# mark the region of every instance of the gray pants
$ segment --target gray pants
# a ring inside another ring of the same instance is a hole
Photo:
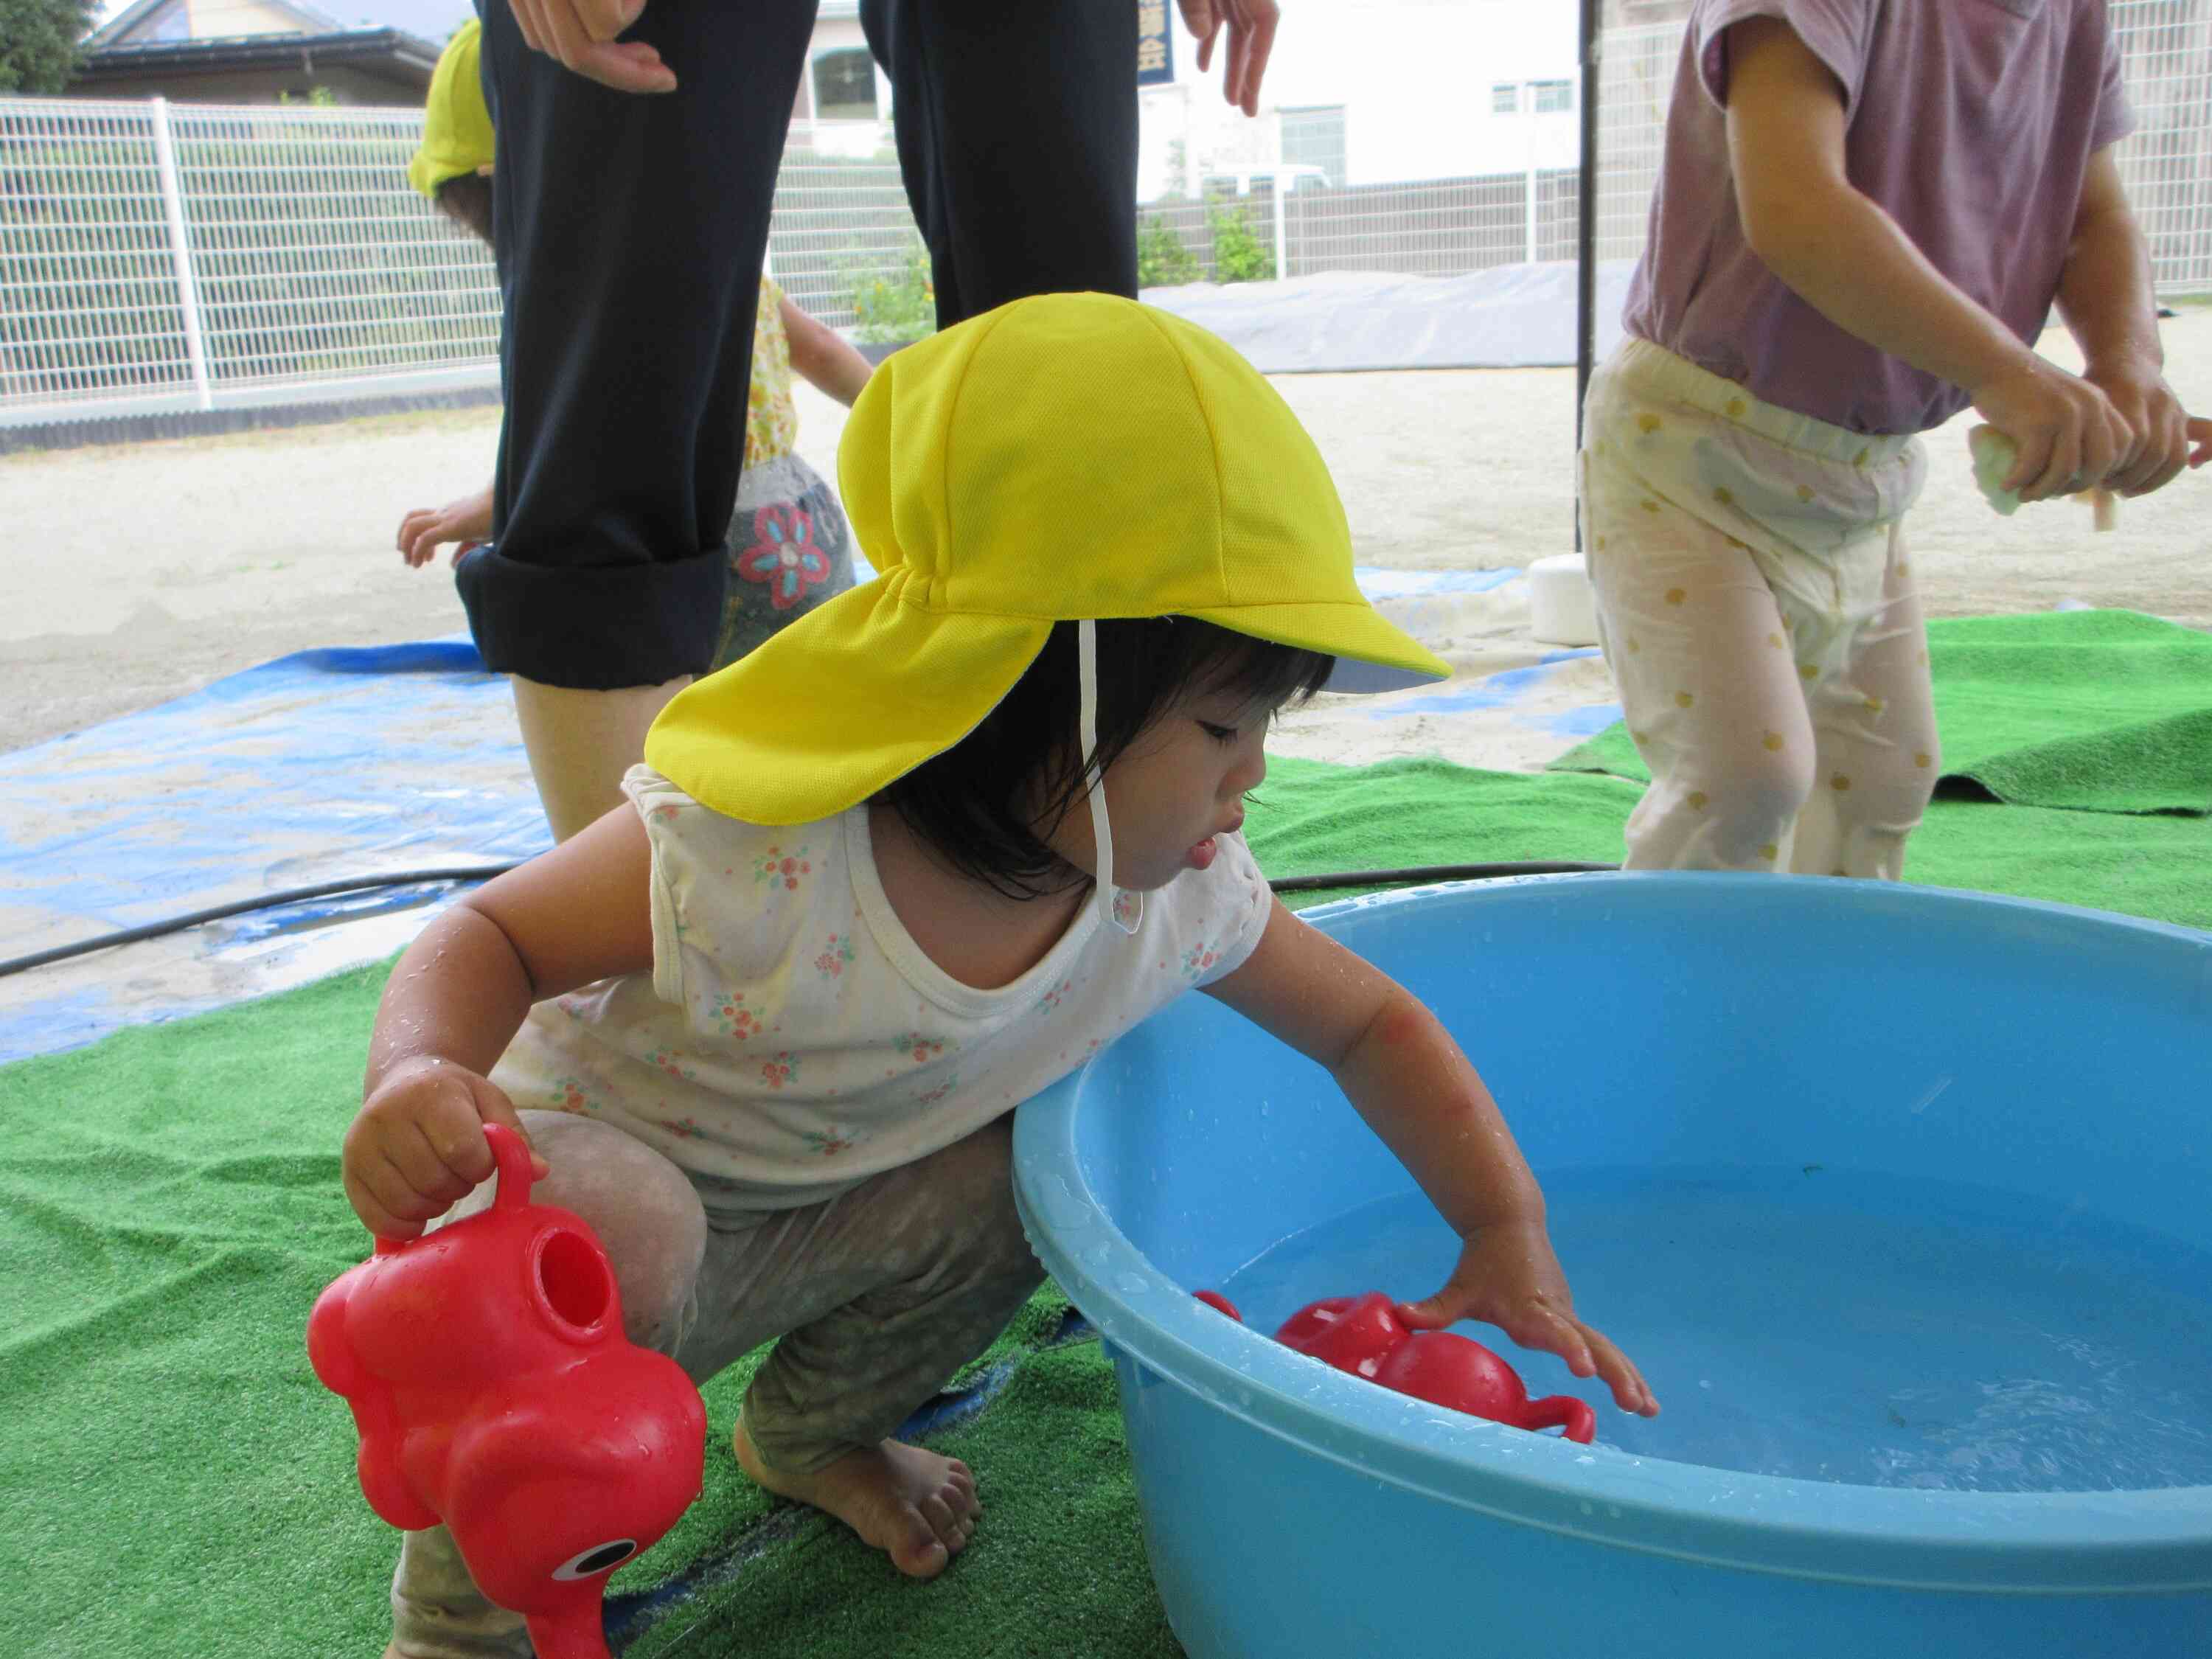
[[[876,1176],[835,1199],[800,1209],[708,1217],[689,1177],[657,1152],[606,1124],[558,1113],[526,1111],[521,1117],[552,1171],[532,1197],[574,1211],[597,1231],[616,1274],[629,1340],[672,1356],[700,1383],[763,1343],[780,1338],[742,1401],[744,1427],[763,1461],[775,1468],[811,1474],[855,1448],[876,1445],[992,1341],[1043,1279],[1016,1216],[1011,1186],[1011,1115],[924,1159]],[[532,1653],[520,1617],[491,1606],[475,1588],[446,1528],[406,1533],[392,1589],[395,1649],[408,1659],[466,1659]],[[450,1212],[449,1221],[488,1206],[496,1188],[495,1176]]]

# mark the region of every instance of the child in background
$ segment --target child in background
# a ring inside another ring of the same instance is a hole
[[[869,379],[871,365],[848,342],[795,306],[771,278],[763,276],[760,287],[744,442],[744,463],[730,532],[731,578],[713,667],[723,667],[758,645],[781,625],[853,585],[849,530],[832,487],[795,453],[798,419],[792,384],[793,371],[848,408]],[[426,106],[423,143],[409,167],[410,180],[454,222],[491,245],[494,136],[478,72],[480,25],[472,20],[457,32],[441,57]],[[410,568],[423,566],[447,543],[456,544],[454,561],[491,536],[492,486],[439,508],[417,508],[404,515],[398,533],[398,549]],[[581,824],[556,825],[556,836]]]
[[[1626,307],[1628,339],[1591,380],[1581,464],[1584,537],[1605,654],[1652,783],[1627,823],[1628,867],[1765,870],[1896,878],[1940,769],[1924,629],[1902,526],[1926,474],[1920,434],[1972,405],[2019,447],[2008,483],[2027,501],[2103,486],[2141,495],[2207,458],[2212,425],[2189,419],[2163,380],[2148,253],[2120,184],[2112,148],[2132,126],[2103,0],[1697,0],[1690,17],[1647,242]],[[2030,349],[2055,301],[2086,357],[2083,377],[2065,374]]]
[[[1374,612],[1355,586],[1348,526],[1320,454],[1273,389],[1225,345],[1188,324],[1120,298],[1088,294],[1025,299],[954,327],[890,359],[857,404],[841,447],[841,482],[878,579],[834,600],[669,703],[625,784],[630,804],[453,907],[395,967],[377,1018],[362,1111],[345,1139],[344,1186],[359,1218],[379,1237],[408,1237],[453,1206],[489,1202],[485,1121],[520,1127],[549,1172],[541,1196],[585,1215],[605,1240],[633,1339],[661,1348],[702,1382],[762,1342],[781,1338],[744,1398],[733,1447],[753,1479],[841,1517],[910,1576],[932,1577],[968,1543],[982,1510],[965,1465],[888,1437],[994,1335],[1041,1280],[1010,1191],[1011,1110],[1185,991],[1202,988],[1323,1065],[1465,1241],[1443,1289],[1401,1312],[1418,1328],[1478,1318],[1606,1382],[1625,1410],[1658,1409],[1634,1365],[1579,1317],[1547,1235],[1543,1198],[1478,1075],[1437,1019],[1403,989],[1277,903],[1238,833],[1273,710],[1319,688],[1366,691],[1442,678],[1445,665]],[[519,1624],[477,1595],[442,1528],[407,1534],[394,1591],[398,1656],[512,1652]]]

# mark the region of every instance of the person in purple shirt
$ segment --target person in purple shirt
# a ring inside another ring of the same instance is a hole
[[[2141,495],[2212,456],[2212,423],[2190,419],[2163,379],[2148,251],[2120,183],[2112,148],[2133,125],[2102,0],[1698,0],[1689,21],[1646,246],[1630,289],[1624,343],[1591,380],[1581,463],[1584,536],[1605,653],[1652,783],[1627,823],[1628,867],[1771,870],[1896,879],[1939,771],[1924,628],[1901,526],[1926,476],[1921,434],[1971,406],[2018,448],[2008,484],[2026,501],[2098,488]],[[2085,374],[2069,375],[2032,349],[2054,302],[2083,352]]]

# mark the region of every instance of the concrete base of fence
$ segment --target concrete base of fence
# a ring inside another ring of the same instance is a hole
[[[495,405],[501,400],[498,385],[482,386],[247,405],[60,419],[33,424],[0,424],[0,455],[339,422],[370,416]]]

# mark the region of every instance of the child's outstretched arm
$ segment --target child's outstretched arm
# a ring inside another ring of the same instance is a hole
[[[381,1000],[371,1042],[362,1107],[345,1136],[342,1162],[345,1190],[359,1218],[379,1237],[410,1238],[493,1171],[483,1125],[498,1121],[523,1133],[513,1103],[486,1075],[511,1042],[532,1003],[602,979],[650,968],[653,956],[649,889],[650,850],[642,821],[626,802],[586,830],[458,902],[425,929],[396,965]],[[532,1152],[538,1175],[546,1168]]]
[[[489,483],[479,491],[437,508],[415,508],[404,517],[397,536],[398,547],[409,568],[419,568],[434,558],[438,548],[448,543],[455,544],[454,561],[471,547],[491,538],[494,512],[493,485]]]
[[[2127,198],[2113,151],[2108,147],[2091,158],[2057,296],[2061,313],[2085,356],[2085,379],[2103,391],[2130,428],[2134,441],[2107,479],[2110,487],[2130,496],[2151,493],[2172,480],[2187,465],[2201,465],[2212,453],[2212,421],[2189,417],[2165,380],[2149,251]]]
[[[1547,1238],[1544,1198],[1480,1077],[1431,1011],[1371,965],[1276,903],[1259,946],[1239,969],[1206,988],[1210,994],[1328,1069],[1363,1116],[1410,1171],[1464,1243],[1458,1264],[1443,1291],[1400,1310],[1408,1325],[1434,1329],[1468,1317],[1496,1325],[1523,1347],[1558,1353],[1577,1376],[1601,1376],[1623,1410],[1656,1415],[1658,1404],[1634,1364],[1602,1334],[1577,1317],[1568,1285]]]
[[[1781,281],[1831,321],[1887,353],[1966,389],[1984,416],[2018,446],[2018,464],[2004,484],[2027,501],[2100,486],[2135,443],[2128,424],[2100,388],[2047,362],[1937,270],[1885,210],[1851,185],[1845,172],[1845,98],[1832,74],[1785,22],[1761,16],[1737,23],[1729,32],[1728,131],[1730,159],[1745,234],[1753,249]]]
[[[792,368],[815,386],[849,409],[872,374],[871,364],[850,343],[784,297],[780,303],[780,315],[789,343]]]

